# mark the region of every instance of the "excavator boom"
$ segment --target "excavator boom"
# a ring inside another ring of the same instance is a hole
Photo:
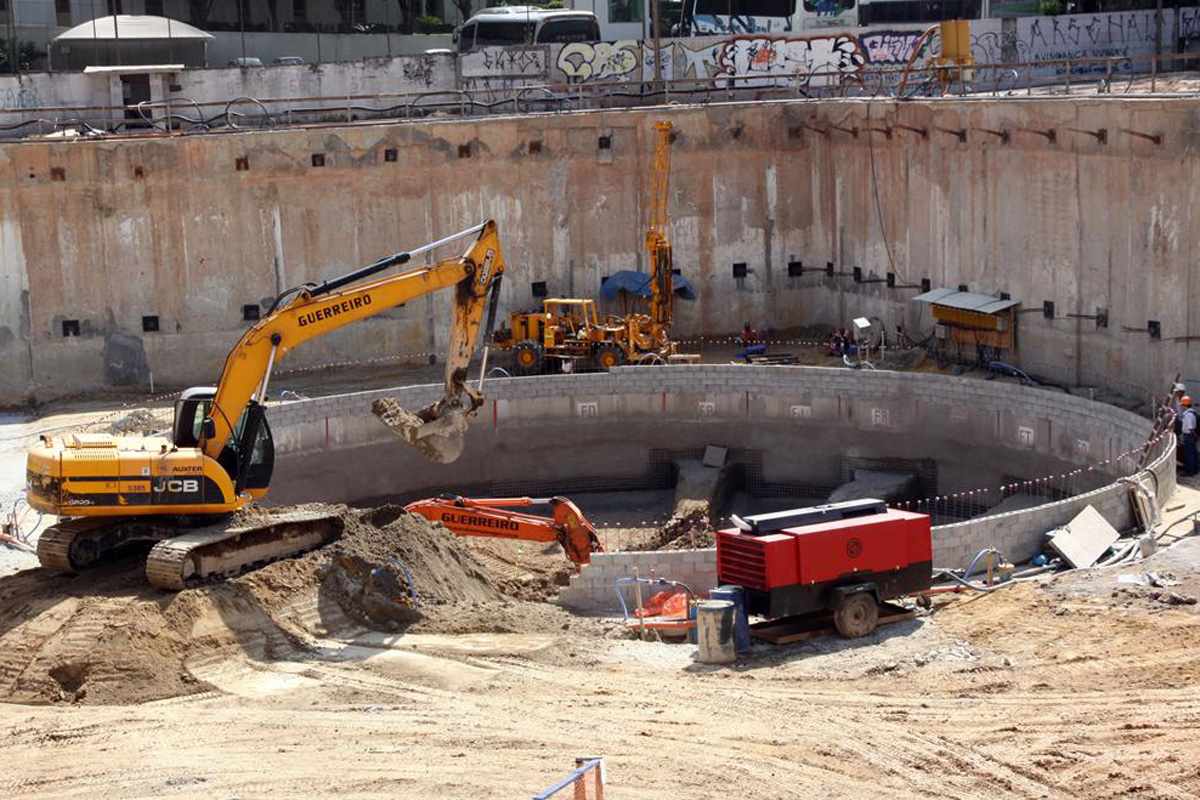
[[[217,459],[248,403],[263,404],[274,364],[298,345],[441,289],[456,287],[453,321],[445,367],[445,396],[419,417],[428,424],[452,410],[471,412],[482,400],[466,386],[466,374],[489,295],[494,295],[504,268],[495,221],[488,221],[412,251],[397,253],[340,278],[320,284],[307,284],[294,290],[295,298],[284,304],[280,304],[246,332],[227,356],[201,444],[205,454]],[[477,233],[478,237],[462,257],[363,284],[359,282],[392,266],[405,264],[417,255]]]
[[[546,543],[559,542],[568,558],[578,567],[589,563],[592,552],[603,552],[594,528],[574,503],[563,497],[536,499],[527,497],[474,499],[456,496],[444,496],[412,502],[404,509],[442,524],[456,535],[511,539]],[[553,517],[545,517],[512,510],[535,505],[550,505]]]

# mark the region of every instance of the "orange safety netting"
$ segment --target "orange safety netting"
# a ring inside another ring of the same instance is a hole
[[[687,593],[679,590],[667,590],[655,594],[646,600],[643,607],[634,611],[634,617],[661,617],[686,619],[688,612]]]

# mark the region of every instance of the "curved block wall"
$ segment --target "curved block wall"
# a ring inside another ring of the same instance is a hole
[[[940,566],[960,566],[983,546],[995,545],[1011,558],[1025,559],[1039,550],[1044,532],[1067,521],[1090,502],[1118,529],[1133,525],[1127,489],[1113,481],[1134,469],[1136,458],[1117,458],[1142,447],[1151,423],[1124,410],[1058,392],[1006,383],[928,374],[782,366],[691,365],[619,368],[607,373],[502,379],[485,385],[486,401],[468,435],[463,456],[452,465],[432,464],[393,437],[369,412],[372,399],[390,395],[412,409],[437,399],[439,385],[414,386],[279,404],[269,410],[279,452],[273,502],[342,501],[457,490],[567,492],[588,486],[636,488],[647,476],[654,451],[692,451],[711,443],[760,452],[763,480],[810,482],[838,474],[843,455],[937,460],[939,493],[998,486],[1007,476],[1033,477],[1076,467],[1092,467],[1095,488],[1089,493],[1024,510],[934,528],[935,562]],[[1174,491],[1175,462],[1168,447],[1153,463],[1161,502]]]

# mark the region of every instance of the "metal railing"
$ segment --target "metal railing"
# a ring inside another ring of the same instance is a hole
[[[572,800],[604,800],[605,773],[603,757],[576,757],[576,769],[562,779],[543,791],[532,796],[532,800],[546,800],[555,796],[566,797],[561,794],[567,788],[572,789]]]
[[[186,134],[283,126],[423,119],[434,114],[453,114],[463,117],[498,114],[552,113],[687,102],[700,104],[755,99],[822,98],[888,99],[1002,97],[1039,93],[1068,94],[1084,89],[1098,94],[1131,93],[1139,82],[1148,82],[1148,93],[1159,93],[1165,67],[1178,69],[1200,61],[1200,54],[1167,54],[983,64],[960,67],[915,66],[866,67],[853,71],[758,72],[652,81],[553,82],[542,78],[512,80],[507,86],[463,87],[408,93],[385,93],[275,98],[234,97],[202,102],[183,96],[130,105],[70,106],[0,109],[0,139],[75,131],[78,136],[105,134],[149,135]],[[1197,94],[1192,89],[1172,94]]]

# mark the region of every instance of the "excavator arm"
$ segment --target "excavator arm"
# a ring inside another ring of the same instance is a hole
[[[492,298],[492,317],[504,264],[496,223],[492,220],[414,250],[394,254],[344,276],[319,284],[306,284],[281,295],[267,315],[247,331],[227,356],[209,415],[203,424],[200,446],[207,455],[216,459],[230,440],[244,411],[248,415],[237,448],[243,454],[250,450],[274,365],[300,344],[444,288],[455,287],[453,319],[445,368],[445,394],[439,402],[417,414],[424,423],[432,423],[452,411],[471,413],[483,400],[466,385],[466,374],[490,294]],[[476,234],[476,238],[463,256],[366,283],[361,282],[384,270],[407,263],[416,256],[440,246]]]
[[[592,525],[573,502],[563,497],[536,499],[528,497],[475,499],[455,496],[445,496],[417,501],[406,505],[405,510],[442,524],[456,535],[511,539],[538,542],[559,542],[566,555],[577,567],[589,563],[591,553],[604,551]],[[551,518],[510,510],[535,505],[550,505],[553,514]]]

